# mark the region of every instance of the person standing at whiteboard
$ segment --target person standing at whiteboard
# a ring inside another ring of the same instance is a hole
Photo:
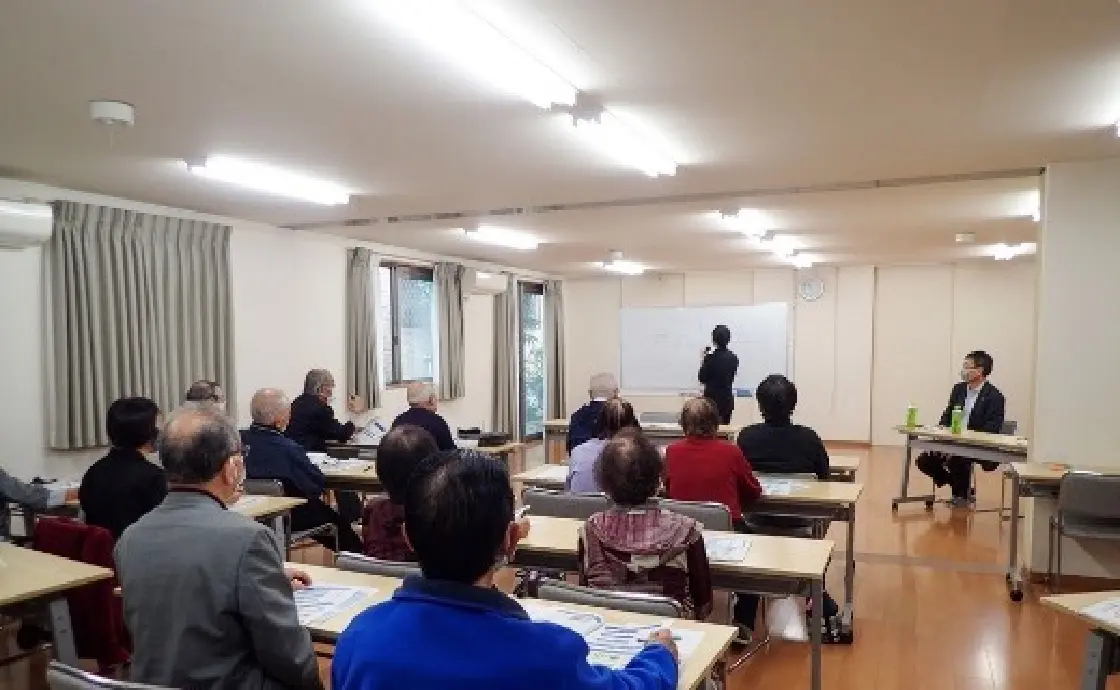
[[[716,326],[712,332],[713,345],[705,348],[702,362],[698,374],[698,381],[704,385],[703,396],[714,402],[720,415],[721,424],[726,425],[730,424],[734,405],[733,383],[738,369],[738,357],[727,348],[731,338],[730,328],[722,324]]]

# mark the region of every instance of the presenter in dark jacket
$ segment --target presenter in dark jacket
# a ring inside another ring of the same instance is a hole
[[[334,394],[335,382],[330,372],[322,369],[315,369],[308,372],[305,378],[303,394],[293,400],[291,406],[291,418],[285,435],[310,452],[325,452],[327,441],[346,442],[354,435],[356,428],[352,422],[340,423],[335,417],[334,411],[330,404]],[[355,414],[360,414],[366,411],[361,399],[351,394],[348,399],[348,409]]]
[[[713,347],[706,348],[698,374],[698,381],[704,385],[703,396],[710,399],[715,403],[723,425],[730,424],[734,406],[733,382],[738,369],[738,357],[727,348],[731,338],[730,329],[724,325],[717,325],[712,332]]]
[[[361,553],[361,541],[350,525],[340,514],[321,499],[325,488],[325,478],[321,470],[312,463],[303,447],[283,435],[290,413],[290,407],[284,393],[277,389],[263,389],[256,392],[251,400],[250,407],[253,424],[247,429],[240,432],[247,478],[279,480],[283,484],[285,496],[307,499],[307,503],[294,508],[291,513],[292,530],[297,532],[326,524],[335,524],[339,537],[337,545],[331,536],[315,536],[325,547]]]
[[[950,427],[953,408],[961,407],[963,411],[964,425],[967,430],[997,434],[1002,433],[1005,413],[1005,397],[988,379],[993,370],[994,361],[990,354],[979,350],[969,353],[964,359],[961,372],[962,381],[954,385],[947,405],[939,421],[941,427]],[[970,503],[971,459],[940,453],[926,453],[918,458],[917,465],[921,471],[932,478],[937,486],[951,485],[952,503],[955,507],[967,507]],[[999,463],[981,460],[980,465],[986,471],[994,471]]]

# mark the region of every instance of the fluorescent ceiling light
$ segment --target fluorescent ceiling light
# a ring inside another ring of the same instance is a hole
[[[258,191],[325,205],[343,205],[349,202],[350,192],[337,184],[233,157],[220,155],[208,157],[203,165],[187,163],[188,170],[202,177],[241,186]]]
[[[464,228],[464,234],[467,238],[481,243],[521,250],[529,250],[536,249],[539,244],[538,240],[526,234],[504,228],[487,225],[481,225],[474,228]]]
[[[548,109],[554,104],[571,106],[575,104],[577,88],[481,17],[454,0],[375,0],[374,7],[400,28],[445,56],[450,62],[472,73],[481,80],[544,109]]]
[[[1010,245],[1003,243],[996,244],[991,249],[991,256],[996,260],[1009,260],[1019,256],[1033,254],[1037,251],[1037,243],[1029,242],[1016,245]]]
[[[52,209],[49,205],[42,204],[8,201],[0,201],[0,213],[41,218],[52,218],[53,214]]]
[[[640,275],[645,271],[645,267],[635,262],[621,259],[613,259],[602,262],[601,266],[606,270],[626,275]]]
[[[779,258],[789,258],[793,256],[797,247],[797,242],[794,238],[783,235],[776,235],[769,239],[758,239],[757,244],[764,249],[772,253]]]
[[[795,268],[804,269],[812,267],[814,263],[812,259],[808,255],[800,254],[795,254],[791,259],[791,263]]]
[[[732,228],[750,236],[763,236],[775,227],[773,220],[767,213],[756,209],[742,208],[735,211],[717,211],[718,216],[723,223]]]
[[[650,141],[643,138],[632,128],[627,126],[608,110],[603,110],[596,120],[573,118],[573,125],[578,135],[595,147],[600,149],[620,163],[639,169],[649,177],[668,176],[676,175],[677,163],[673,158],[661,151]]]

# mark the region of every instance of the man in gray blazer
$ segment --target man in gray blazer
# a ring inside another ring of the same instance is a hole
[[[237,431],[217,409],[184,409],[171,418],[159,440],[159,451],[171,490],[164,502],[124,531],[116,547],[115,556],[124,599],[125,619],[134,643],[133,681],[194,690],[278,690],[282,688],[317,690],[322,687],[309,632],[298,623],[292,588],[309,585],[309,577],[297,571],[285,571],[280,542],[272,530],[226,508],[242,494],[245,472]]]

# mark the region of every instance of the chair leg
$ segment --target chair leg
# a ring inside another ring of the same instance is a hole
[[[1061,583],[1063,563],[1063,532],[1060,522],[1056,528],[1055,551],[1055,565],[1054,580],[1052,590],[1057,593],[1061,593]]]
[[[1047,584],[1052,590],[1053,582],[1053,573],[1054,543],[1055,521],[1054,516],[1049,520],[1048,541],[1047,568],[1046,575],[1046,580]]]

